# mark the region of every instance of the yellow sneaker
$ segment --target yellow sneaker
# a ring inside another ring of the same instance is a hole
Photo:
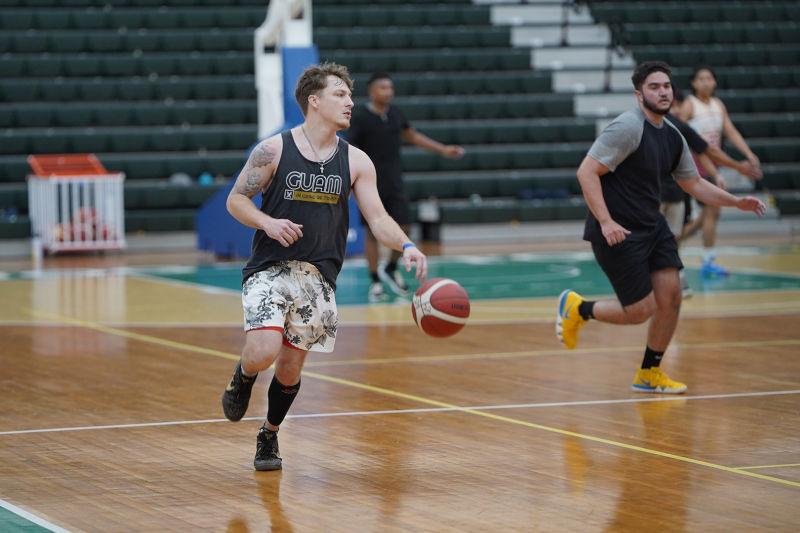
[[[578,307],[585,300],[575,292],[570,290],[565,290],[560,295],[558,304],[556,326],[556,334],[560,342],[568,349],[574,349],[577,343],[577,336],[578,330],[589,320],[582,318],[578,311]]]
[[[683,383],[674,381],[661,371],[660,367],[653,367],[649,369],[638,369],[632,385],[632,391],[637,392],[672,394],[679,394],[685,392],[688,387]]]

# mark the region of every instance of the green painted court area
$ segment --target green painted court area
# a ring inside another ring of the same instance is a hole
[[[566,254],[522,254],[489,256],[429,258],[429,278],[444,277],[459,281],[473,300],[554,297],[567,287],[583,294],[597,295],[612,294],[612,288],[590,253],[570,253]],[[730,275],[722,278],[702,278],[697,269],[686,268],[690,286],[694,292],[800,289],[800,276],[781,275],[757,272],[732,270]],[[239,265],[216,265],[212,266],[141,269],[136,271],[152,276],[218,288],[241,290],[241,271]],[[337,304],[342,305],[367,304],[367,291],[370,280],[363,260],[346,261],[337,283]],[[406,277],[412,290],[419,285],[409,273]],[[392,295],[387,302],[396,300]]]
[[[51,529],[43,527],[4,508],[0,507],[0,530],[4,533],[38,533],[51,531]]]

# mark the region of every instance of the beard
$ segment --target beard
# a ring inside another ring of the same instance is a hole
[[[646,108],[652,112],[661,115],[666,115],[669,111],[671,107],[672,101],[670,100],[669,104],[664,108],[659,108],[656,104],[652,103],[646,98],[642,96],[642,102],[645,108]]]

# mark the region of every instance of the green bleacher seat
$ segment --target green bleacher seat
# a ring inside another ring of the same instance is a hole
[[[87,83],[83,83],[80,88],[80,96],[85,101],[106,101],[116,99],[116,83],[113,81],[105,79],[96,78]]]
[[[401,49],[409,47],[411,41],[410,39],[409,32],[404,28],[384,28],[377,32],[374,32],[373,39],[375,48],[390,49]],[[364,46],[359,45],[360,48],[364,48]],[[356,41],[355,36],[352,41]]]
[[[47,104],[29,103],[16,104],[14,124],[18,127],[48,127],[54,125],[54,119],[53,108]]]
[[[71,27],[83,30],[93,30],[104,29],[108,27],[108,13],[104,10],[88,8],[90,9],[78,11],[73,11],[70,17]]]
[[[383,8],[372,6],[358,9],[355,12],[355,25],[360,25],[370,27],[380,27],[389,25],[392,19],[390,14],[391,9],[387,8]]]
[[[21,134],[17,133],[10,129],[8,129],[1,133],[0,134],[0,155],[27,153],[29,150],[29,145],[27,137]],[[4,206],[8,205],[0,200],[0,206]]]
[[[157,84],[158,80],[151,82],[146,79],[137,77],[117,81],[116,86],[116,98],[122,100],[147,100],[156,98],[155,88]]]
[[[515,168],[545,168],[548,164],[548,153],[549,147],[542,148],[542,145],[530,145],[532,146],[516,149],[511,156],[512,159],[510,167]]]
[[[234,74],[239,75],[248,74],[252,74],[254,69],[253,64],[252,53],[228,52],[229,53],[215,55],[210,58],[213,71],[213,74],[221,75]]]
[[[138,119],[144,115],[141,109],[135,109],[129,104],[120,105],[106,104],[101,106],[96,107],[92,116],[93,124],[100,126],[121,126],[133,124],[142,124]]]
[[[186,28],[210,28],[216,25],[217,15],[218,9],[210,8],[191,8],[187,9],[182,9],[178,12],[179,26]]]
[[[145,27],[153,29],[160,28],[176,28],[180,27],[180,13],[176,10],[171,10],[165,7],[157,10],[145,12]]]
[[[133,74],[139,73],[143,75],[148,75],[169,76],[177,74],[178,64],[183,63],[186,58],[182,58],[178,62],[178,57],[171,54],[152,54],[150,55],[143,55],[138,62],[138,69]]]
[[[92,128],[88,128],[80,132],[77,132],[71,135],[71,149],[77,153],[97,153],[104,152],[109,150],[109,137],[103,133],[98,133]]]
[[[95,56],[99,58],[99,68],[103,75],[115,77],[118,76],[133,76],[143,74],[149,74],[151,70],[144,70],[144,61],[150,58],[141,58],[129,55],[114,54],[114,55]]]
[[[40,53],[48,51],[48,34],[35,30],[29,30],[25,32],[13,32],[11,35],[11,47],[15,53]]]
[[[123,36],[125,49],[133,51],[138,50],[144,52],[150,52],[160,50],[162,46],[161,41],[161,33],[146,31],[148,30],[137,30],[123,34]]]
[[[425,25],[425,13],[416,6],[406,5],[407,6],[393,7],[390,12],[391,19],[390,23],[397,26],[412,27],[417,27]]]
[[[64,153],[68,151],[71,143],[69,137],[56,133],[52,130],[47,130],[42,136],[34,136],[30,138],[29,148],[32,154],[41,154]]]
[[[30,9],[3,9],[0,13],[0,27],[4,30],[21,30],[40,26],[35,22],[34,11]],[[40,10],[36,13],[42,13],[48,10]]]
[[[24,58],[10,55],[2,54],[0,57],[0,70],[7,76],[21,76],[26,72],[27,62]]]
[[[120,28],[133,29],[145,27],[145,12],[135,9],[128,9],[123,8],[119,9],[114,9],[109,12],[107,22],[108,28]]]
[[[110,150],[117,152],[143,152],[151,149],[149,142],[149,135],[147,132],[138,130],[123,130],[121,131],[115,131],[109,135]]]
[[[32,100],[35,101],[39,96],[40,83],[36,80],[16,79],[4,80],[0,87],[0,99],[8,102]]]
[[[192,101],[176,103],[173,107],[171,115],[172,119],[171,123],[177,124],[200,125],[207,123],[209,115],[209,111],[207,107],[198,105]]]

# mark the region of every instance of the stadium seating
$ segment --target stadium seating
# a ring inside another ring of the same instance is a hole
[[[237,171],[257,132],[251,31],[265,19],[267,1],[255,0],[3,0],[0,10],[0,208],[16,215],[14,225],[0,217],[0,237],[24,233],[27,205],[24,180],[28,153],[97,152],[108,169],[127,172],[126,196],[129,230],[154,231],[192,227],[191,212],[202,198],[163,188],[167,177],[178,172],[196,176],[205,171],[224,179]],[[595,135],[594,121],[575,116],[572,94],[553,93],[553,72],[533,69],[530,49],[511,46],[512,25],[492,24],[492,3],[463,0],[314,0],[314,36],[322,58],[347,64],[354,78],[356,104],[364,104],[366,80],[374,70],[392,74],[397,94],[396,102],[419,130],[443,142],[465,145],[468,155],[456,162],[409,146],[402,151],[411,199],[439,198],[443,223],[581,218],[585,212],[574,170]],[[735,123],[765,164],[764,186],[777,194],[800,191],[800,100],[796,88],[800,82],[800,1],[674,0],[659,4],[639,0],[589,1],[594,18],[611,26],[615,43],[630,49],[636,60],[663,59],[675,66],[675,83],[685,88],[693,65],[706,62],[716,69],[720,91]]]

